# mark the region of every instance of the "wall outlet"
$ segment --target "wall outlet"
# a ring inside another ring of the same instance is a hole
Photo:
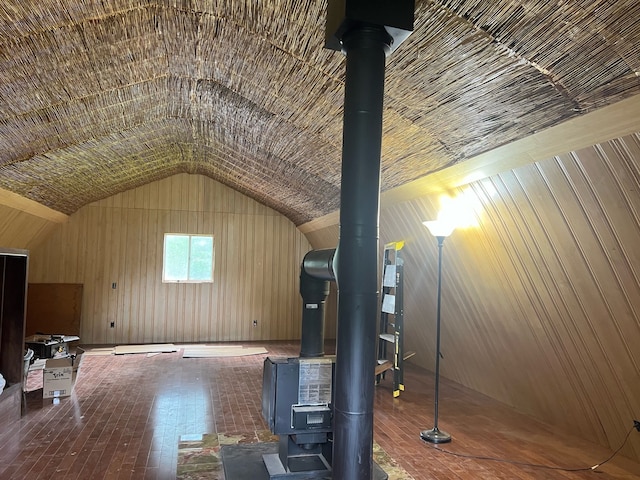
[[[118,288],[117,287],[117,283],[115,282],[114,282],[111,284],[111,288],[114,289]]]
[[[253,326],[256,327],[257,327],[258,323],[258,320],[255,320],[254,318],[253,322]]]
[[[110,323],[110,328],[115,328],[115,322],[113,321],[111,322]]]

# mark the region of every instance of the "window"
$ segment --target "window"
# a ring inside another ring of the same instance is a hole
[[[199,283],[213,283],[213,267],[214,249],[213,236],[209,235],[174,234],[165,234],[164,239],[163,268],[163,282],[172,283],[182,282]]]

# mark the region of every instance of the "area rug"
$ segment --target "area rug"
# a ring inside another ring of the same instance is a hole
[[[222,464],[220,460],[220,448],[225,445],[234,445],[242,443],[269,442],[278,442],[278,437],[273,435],[268,431],[258,431],[249,433],[228,433],[193,435],[185,435],[180,438],[178,448],[177,480],[223,480],[224,476]],[[378,445],[374,443],[373,450],[373,459],[388,475],[389,480],[415,480],[401,467]]]

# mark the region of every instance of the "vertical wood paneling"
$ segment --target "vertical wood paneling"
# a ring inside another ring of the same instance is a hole
[[[30,250],[41,243],[59,223],[54,221],[47,220],[14,208],[0,204],[0,246],[8,248],[26,249]]]
[[[631,136],[526,166],[466,186],[480,207],[477,211],[478,227],[457,230],[444,244],[442,330],[443,375],[555,425],[615,449],[621,444],[640,408],[640,251],[637,246],[640,235],[640,136]],[[425,197],[384,208],[381,213],[381,243],[405,239],[405,303],[406,347],[419,353],[412,360],[432,370],[435,356],[435,298],[437,267],[437,243],[420,222],[437,217],[438,197]],[[632,435],[622,453],[640,460],[640,439]],[[313,238],[328,242],[325,232],[314,232]],[[441,406],[442,421],[446,422],[446,405]],[[462,195],[462,188],[452,194]]]
[[[276,212],[206,177],[182,174],[86,206],[70,217],[68,224],[59,226],[43,244],[32,252],[32,282],[68,282],[84,284],[83,313],[80,338],[86,343],[122,343],[268,340],[299,338],[301,304],[298,283],[300,261],[311,246],[291,222]],[[214,284],[165,284],[161,283],[163,240],[164,233],[213,233],[215,248]],[[113,330],[108,326],[112,320],[117,325]],[[252,320],[258,320],[258,327],[253,327]],[[117,289],[110,288],[113,282],[117,283]]]

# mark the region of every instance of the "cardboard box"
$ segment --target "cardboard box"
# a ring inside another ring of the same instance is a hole
[[[84,351],[78,347],[76,355],[64,358],[54,359],[47,359],[45,365],[43,372],[43,398],[56,398],[70,396],[74,387],[80,364]]]

